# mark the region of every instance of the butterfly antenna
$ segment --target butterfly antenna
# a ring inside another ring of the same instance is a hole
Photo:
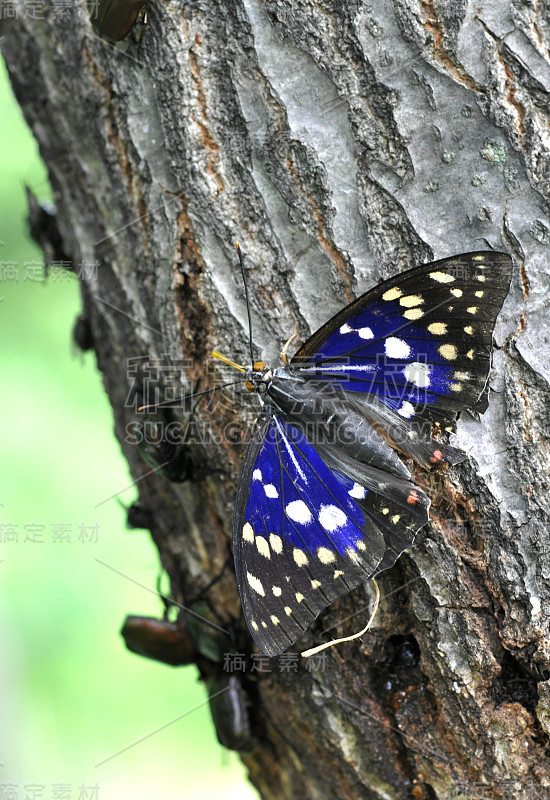
[[[234,385],[241,383],[242,379],[226,383],[216,387],[200,392],[182,396],[169,400],[142,406],[137,409],[141,411],[154,408],[155,409],[177,403],[183,400],[193,400]],[[239,367],[223,357],[222,360],[240,369],[245,373],[245,369]]]
[[[247,284],[245,271],[243,258],[238,241],[235,244],[239,259],[245,292],[249,332],[249,343],[251,359],[251,364],[254,364],[253,346],[252,337],[252,330],[251,313],[248,289]]]
[[[359,632],[349,636],[333,640],[305,651],[301,653],[302,657],[311,657],[328,648],[344,642],[351,641],[364,635],[371,626],[378,610],[380,598],[380,591],[377,583],[373,578],[372,583],[375,590],[375,598],[373,610],[369,619],[365,627]]]

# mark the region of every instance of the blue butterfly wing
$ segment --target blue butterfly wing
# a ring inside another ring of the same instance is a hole
[[[291,367],[302,376],[337,384],[343,391],[374,396],[404,420],[414,420],[422,417],[431,421],[452,421],[460,410],[470,407],[483,412],[487,404],[487,381],[491,360],[492,335],[496,319],[509,289],[512,261],[506,254],[491,251],[469,253],[420,266],[389,279],[357,299],[325,324],[301,347],[292,360]]]
[[[372,469],[361,472],[361,483],[340,471],[337,454],[323,457],[299,429],[269,411],[264,411],[257,420],[246,452],[238,489],[233,535],[236,572],[244,614],[253,637],[261,650],[268,655],[276,655],[291,646],[308,628],[325,607],[360,583],[392,565],[400,554],[411,544],[418,529],[427,522],[429,501],[425,494],[411,483]]]

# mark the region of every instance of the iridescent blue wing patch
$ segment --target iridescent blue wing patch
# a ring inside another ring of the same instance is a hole
[[[257,420],[246,452],[238,489],[233,535],[236,572],[244,614],[253,637],[262,651],[268,655],[275,655],[285,650],[301,636],[325,607],[360,583],[393,565],[398,556],[411,544],[417,531],[428,521],[429,500],[421,490],[410,482],[355,462],[343,464],[336,450],[320,453],[297,427],[266,411]]]
[[[472,408],[483,412],[487,404],[487,381],[491,360],[492,335],[496,319],[509,289],[512,262],[508,255],[496,252],[474,252],[419,266],[392,278],[363,295],[322,326],[300,349],[292,360],[291,367],[296,374],[338,384],[346,392],[373,395],[404,420],[417,420],[420,416],[431,421],[452,422],[460,410]]]

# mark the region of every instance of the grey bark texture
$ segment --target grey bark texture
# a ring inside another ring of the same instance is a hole
[[[4,19],[1,43],[13,85],[50,172],[64,245],[81,275],[83,306],[92,326],[98,362],[114,412],[116,432],[135,479],[150,471],[127,439],[126,427],[136,416],[129,402],[129,359],[190,360],[180,390],[232,374],[212,365],[208,352],[215,347],[240,362],[248,362],[246,312],[234,241],[239,240],[246,257],[257,356],[273,364],[297,321],[302,341],[341,306],[380,280],[423,261],[477,249],[505,249],[516,259],[511,290],[497,325],[489,410],[479,420],[463,413],[454,442],[469,453],[459,466],[430,476],[418,469],[416,479],[432,498],[431,521],[393,569],[380,576],[382,603],[373,631],[361,641],[328,651],[325,671],[278,672],[258,680],[245,675],[257,748],[242,758],[263,798],[442,798],[454,796],[545,797],[550,790],[550,706],[549,349],[550,29],[545,1],[373,0],[369,3],[307,0],[150,1],[144,39],[115,46],[97,38],[81,7],[62,15],[48,4],[32,19],[23,0],[14,0],[12,19]],[[174,485],[156,474],[138,482],[142,503],[153,513],[153,536],[179,602],[195,597],[222,569],[230,552],[232,510],[243,446],[223,439],[223,431],[252,416],[229,401],[212,413],[196,410],[222,441],[192,448],[207,473],[203,480]],[[239,601],[232,568],[208,592],[208,604],[223,622],[239,616]],[[308,644],[369,601],[361,588],[331,607],[310,633]],[[348,634],[359,627],[364,613],[335,629]]]

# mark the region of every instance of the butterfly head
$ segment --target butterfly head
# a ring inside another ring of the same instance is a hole
[[[261,395],[267,391],[271,382],[273,375],[272,370],[263,362],[260,361],[253,364],[253,366],[246,370],[245,385],[248,391],[252,392],[256,392]]]

